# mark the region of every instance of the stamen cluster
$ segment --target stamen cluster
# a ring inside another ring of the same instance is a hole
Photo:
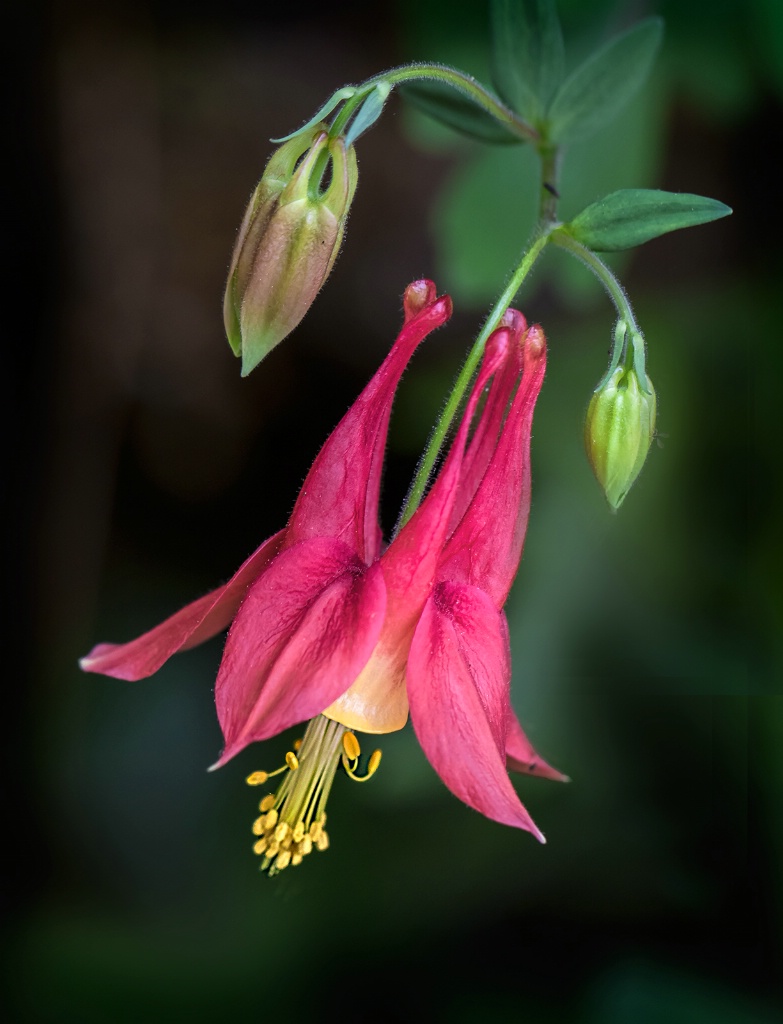
[[[245,779],[250,786],[263,785],[273,776],[286,773],[276,793],[265,794],[259,805],[260,815],[253,823],[252,832],[258,838],[253,847],[254,853],[263,857],[260,869],[272,876],[290,866],[296,866],[314,849],[325,851],[329,845],[329,836],[325,829],[326,817],[325,806],[339,762],[353,781],[365,781],[374,774],[381,760],[381,751],[375,750],[369,760],[367,774],[362,777],[356,775],[360,753],[360,746],[355,734],[339,723],[319,715],[309,723],[303,739],[294,744],[295,750],[286,752],[285,765],[273,772],[255,771]]]

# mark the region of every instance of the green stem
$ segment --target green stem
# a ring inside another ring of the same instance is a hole
[[[537,147],[541,161],[541,186],[539,202],[541,221],[548,226],[553,226],[557,220],[557,204],[559,199],[558,184],[559,175],[560,153],[559,147],[550,144],[542,143]]]
[[[551,241],[576,256],[592,271],[605,287],[617,309],[619,317],[627,323],[632,330],[641,333],[640,329],[637,324],[628,298],[622,286],[613,272],[594,252],[575,239],[566,230],[557,230],[551,234]]]
[[[389,70],[367,80],[360,88],[362,95],[366,87],[384,81],[393,86],[407,81],[420,80],[429,80],[442,81],[468,96],[496,119],[506,125],[510,131],[525,141],[537,143],[541,140],[538,132],[471,76],[465,73],[443,65],[432,63],[417,63]]]
[[[420,504],[434,465],[449,429],[481,358],[488,338],[498,326],[502,318],[550,237],[550,232],[545,230],[537,236],[514,272],[502,294],[493,308],[465,361],[446,404],[434,429],[422,458],[395,531],[395,536],[409,520]]]
[[[363,88],[353,96],[345,100],[343,104],[338,111],[329,129],[329,136],[332,138],[339,136],[354,113],[362,104],[367,97],[370,90]]]

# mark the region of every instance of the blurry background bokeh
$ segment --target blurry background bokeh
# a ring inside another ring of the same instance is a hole
[[[534,502],[524,559],[508,608],[514,655],[513,702],[538,750],[574,780],[569,786],[522,778],[517,788],[549,843],[489,822],[454,800],[427,764],[409,728],[385,741],[383,768],[368,787],[337,780],[330,802],[332,849],[271,881],[257,874],[249,830],[258,794],[242,783],[249,770],[278,765],[290,735],[248,750],[218,773],[206,774],[222,745],[211,696],[221,639],[174,659],[155,678],[132,685],[79,673],[75,661],[99,640],[126,640],[228,577],[249,552],[284,523],[313,455],[386,352],[400,321],[400,296],[409,280],[427,275],[455,297],[455,318],[416,355],[395,405],[384,491],[385,528],[390,528],[446,388],[531,226],[530,153],[475,145],[428,124],[396,98],[359,147],[360,180],[343,250],[328,285],[298,330],[245,381],[222,335],[221,291],[236,227],[275,138],[302,124],[335,88],[412,59],[445,60],[489,80],[486,4],[435,0],[333,5],[155,0],[100,4],[35,2],[17,9],[7,30],[14,79],[6,96],[13,293],[7,299],[4,456],[6,621],[2,1003],[11,1022],[115,1024],[343,1016],[350,1021],[523,1021],[527,1024],[766,1024],[780,1019],[782,791],[780,648],[780,168],[783,7],[777,0],[562,1],[572,62],[591,42],[652,12],[666,17],[665,45],[649,86],[614,124],[566,157],[564,216],[612,188],[645,186],[712,195],[734,207],[734,217],[650,243],[618,264],[649,342],[649,370],[658,390],[660,439],[620,515],[610,515],[582,454],[581,424],[589,394],[604,369],[613,312],[597,284],[564,254],[548,254],[518,304],[547,330],[551,360],[533,436]]]

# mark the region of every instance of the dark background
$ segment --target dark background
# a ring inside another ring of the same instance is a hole
[[[549,843],[491,823],[459,804],[437,780],[408,729],[386,739],[381,773],[366,787],[338,779],[330,801],[332,849],[272,882],[258,875],[249,845],[255,795],[242,784],[247,771],[278,764],[291,736],[246,751],[218,774],[205,774],[222,746],[211,699],[221,640],[173,659],[156,677],[133,685],[79,673],[75,661],[99,640],[126,640],[221,581],[286,518],[314,453],[387,351],[400,323],[400,294],[411,279],[429,275],[455,296],[455,318],[421,349],[402,385],[392,427],[382,515],[390,528],[447,387],[530,227],[530,163],[523,150],[484,150],[412,117],[398,96],[359,147],[360,180],[343,250],[328,285],[298,330],[245,381],[222,336],[221,295],[235,229],[276,137],[295,129],[338,87],[412,59],[447,60],[487,79],[486,6],[407,0],[375,6],[158,3],[32,4],[14,12],[7,31],[8,253],[4,395],[6,640],[4,771],[3,996],[12,1022],[156,1022],[325,1015],[377,1022],[409,1020],[759,1024],[780,1020],[782,772],[780,654],[780,214],[776,201],[783,87],[783,20],[777,0],[635,4],[563,2],[561,9],[574,61],[589,42],[653,12],[666,17],[666,43],[649,87],[611,127],[566,157],[563,215],[614,188],[648,186],[713,195],[734,207],[734,217],[653,242],[618,264],[649,342],[649,370],[658,390],[660,439],[620,515],[610,516],[583,456],[580,425],[591,390],[603,371],[612,318],[607,300],[581,267],[549,253],[518,304],[547,329],[551,363],[534,428],[534,504],[525,556],[508,608],[514,656],[514,704],[538,749],[574,780],[568,787],[526,778],[517,787]]]

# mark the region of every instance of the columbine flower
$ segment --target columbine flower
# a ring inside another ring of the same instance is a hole
[[[449,297],[437,298],[433,283],[419,280],[405,291],[405,324],[386,360],[325,444],[308,475],[286,528],[263,544],[224,587],[190,605],[144,636],[126,645],[99,645],[81,663],[84,669],[132,680],[154,673],[170,655],[204,640],[231,623],[216,685],[216,705],[226,744],[217,768],[248,745],[310,719],[302,741],[277,772],[254,772],[246,781],[256,786],[285,771],[281,786],[261,800],[254,848],[271,874],[299,861],[313,848],[327,848],[325,803],[339,764],[357,781],[371,777],[380,762],[380,751],[372,753],[363,776],[358,774],[361,750],[353,729],[382,734],[404,726],[410,703],[415,730],[436,769],[456,795],[494,819],[525,828],[542,838],[517,798],[503,766],[560,777],[535,755],[510,710],[508,645],[501,607],[518,562],[529,502],[529,436],[533,405],[543,377],[544,347],[541,331],[528,338],[523,359],[521,316],[493,336],[452,448],[425,501],[384,552],[377,517],[382,461],[392,401],[401,375],[420,340],[450,317]],[[497,539],[494,525],[480,537],[480,521],[494,495],[509,509],[498,521],[506,538]],[[496,378],[465,458],[469,428],[482,391],[492,377]],[[475,566],[464,565],[466,545],[475,547]],[[499,541],[499,567],[490,567],[494,542]],[[476,671],[475,657],[486,660],[487,672]],[[449,627],[461,634],[454,643],[446,636]],[[523,361],[531,367],[519,380]]]

